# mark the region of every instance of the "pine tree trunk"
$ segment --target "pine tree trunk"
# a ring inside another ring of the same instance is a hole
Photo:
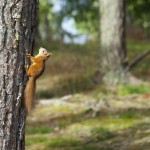
[[[126,55],[125,44],[125,0],[100,0],[100,50],[99,55],[100,55],[98,67],[99,72],[101,73],[103,77],[103,81],[108,84],[116,84],[116,83],[124,81],[125,77],[124,67]]]
[[[24,139],[25,121],[26,116],[23,103],[23,95],[25,84],[27,79],[25,75],[24,67],[25,63],[25,55],[26,51],[31,52],[33,47],[33,43],[34,31],[36,23],[37,5],[37,0],[0,0],[0,150],[23,150],[25,145]]]
[[[45,39],[47,42],[52,42],[52,36],[51,38],[52,33],[51,32],[50,23],[48,19],[48,14],[45,14],[44,19],[44,27],[46,36]]]

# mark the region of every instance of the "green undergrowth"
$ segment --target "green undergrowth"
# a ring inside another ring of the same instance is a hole
[[[47,147],[68,147],[72,146],[75,147],[80,145],[81,143],[81,141],[80,140],[69,137],[54,137],[56,138],[51,138],[47,145]]]
[[[94,91],[93,89],[91,93],[93,97],[102,99],[103,97],[108,96],[125,96],[135,94],[144,94],[149,93],[150,89],[150,85],[148,84],[143,84],[135,85],[129,84],[125,84],[123,85],[119,85],[112,87],[112,85],[110,89],[110,87],[107,87],[103,85],[98,86]]]
[[[112,150],[111,148],[105,147],[107,148],[102,147],[98,147],[94,145],[88,145],[80,140],[72,138],[73,137],[62,137],[48,138],[47,136],[47,138],[39,136],[32,138],[28,137],[29,141],[27,142],[27,146],[25,147],[29,148],[32,144],[36,144],[35,145],[39,143],[44,145],[44,147],[42,146],[44,150],[56,149],[69,150],[94,150],[92,149],[97,150]],[[34,150],[34,148],[36,147],[32,146]]]
[[[47,126],[42,124],[43,125],[37,124],[38,125],[35,124],[31,126],[29,126],[31,127],[26,129],[26,134],[30,135],[35,134],[44,134],[49,133],[53,131],[53,129]]]
[[[145,84],[141,85],[143,84],[139,85],[132,85],[128,84],[126,85],[118,86],[117,91],[116,89],[117,93],[116,91],[117,95],[122,95],[122,96],[126,95],[135,94],[141,94],[148,93],[150,88],[150,86],[148,85],[143,85]]]
[[[149,41],[147,40],[143,41],[145,40],[141,40],[131,39],[127,38],[127,46],[128,56],[129,58],[133,58],[136,54],[140,53],[145,50],[149,49],[150,45]]]
[[[144,51],[149,49],[150,47],[150,43],[149,41],[137,40],[131,39],[127,39],[127,49],[128,61],[131,62],[136,56],[140,54]],[[147,55],[145,58],[132,69],[132,73],[138,77],[144,80],[149,80],[149,70],[150,64],[149,66],[150,62],[150,55]]]
[[[46,143],[48,140],[48,138],[40,135],[38,136],[26,136],[27,141],[26,139],[26,145],[28,146],[33,144],[42,143]]]

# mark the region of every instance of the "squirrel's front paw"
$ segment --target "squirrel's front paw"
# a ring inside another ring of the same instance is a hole
[[[25,65],[24,67],[25,69],[29,69],[29,65]]]
[[[28,57],[32,56],[30,54],[26,53],[26,56]]]

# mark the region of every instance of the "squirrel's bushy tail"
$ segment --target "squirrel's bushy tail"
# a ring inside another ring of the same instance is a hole
[[[31,112],[32,107],[34,104],[35,91],[36,87],[36,81],[34,77],[30,77],[26,85],[26,86],[24,94],[24,98],[25,102],[24,100],[26,112],[29,113]]]

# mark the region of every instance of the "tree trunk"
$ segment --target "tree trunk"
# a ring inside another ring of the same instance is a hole
[[[23,94],[25,85],[27,78],[25,75],[24,67],[25,63],[25,56],[26,50],[31,53],[33,46],[34,29],[36,24],[37,4],[37,0],[0,0],[0,150],[23,150],[25,145],[24,138],[25,120],[26,116],[25,115],[25,111],[23,103]]]
[[[124,81],[125,77],[124,68],[126,56],[125,43],[125,0],[100,0],[100,48],[99,57],[100,55],[98,66],[98,70],[101,74],[103,78],[104,83],[111,84],[116,84],[116,83]]]
[[[45,39],[47,42],[52,42],[52,39],[51,35],[52,35],[51,31],[50,22],[48,18],[48,14],[45,14],[44,19],[44,28],[46,36]]]

